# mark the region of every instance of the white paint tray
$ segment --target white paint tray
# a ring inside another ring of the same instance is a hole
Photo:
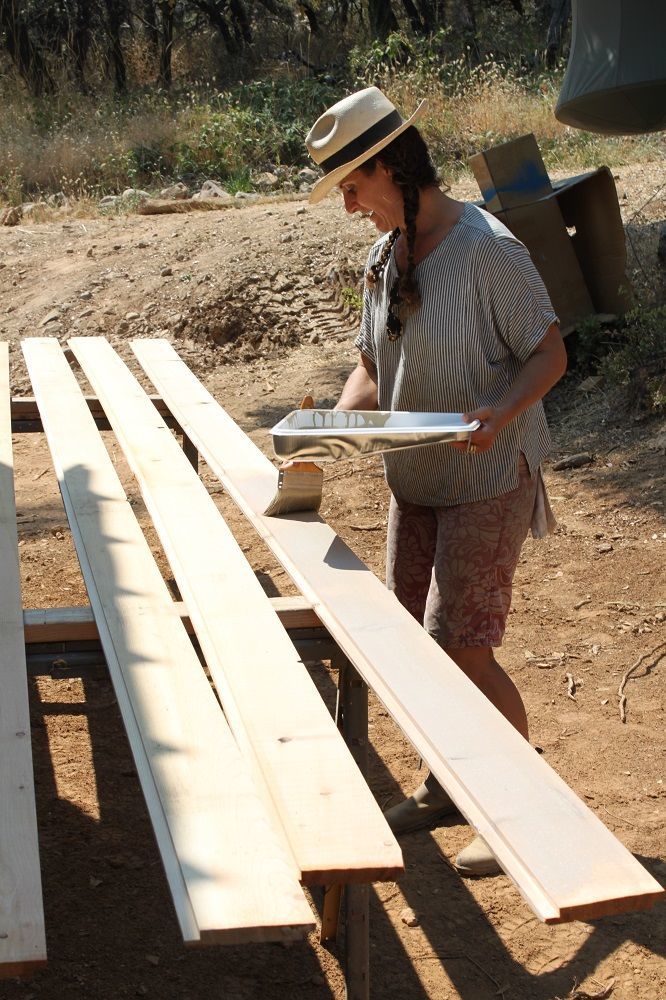
[[[282,460],[330,462],[359,455],[367,455],[468,439],[470,434],[480,426],[479,421],[464,422],[462,414],[391,411],[301,409],[292,411],[270,430],[276,456]]]

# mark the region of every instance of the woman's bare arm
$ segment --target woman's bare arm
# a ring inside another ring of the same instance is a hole
[[[342,391],[340,398],[335,407],[336,410],[372,410],[377,409],[378,402],[377,383],[377,373],[374,364],[368,357],[361,353],[359,363],[349,376]]]

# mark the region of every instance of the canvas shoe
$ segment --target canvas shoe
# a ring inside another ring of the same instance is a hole
[[[477,835],[473,841],[459,853],[454,862],[455,869],[462,875],[468,877],[479,877],[502,874],[502,870],[497,860],[491,851],[488,845],[482,837]]]
[[[432,774],[429,774],[424,783],[410,796],[404,801],[386,811],[384,815],[393,833],[399,835],[419,830],[435,824],[445,817],[455,815],[458,811],[454,802],[441,787]]]

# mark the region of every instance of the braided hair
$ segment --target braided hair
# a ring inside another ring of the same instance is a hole
[[[390,170],[393,182],[400,188],[403,196],[406,240],[407,244],[407,270],[400,276],[397,292],[398,299],[412,310],[420,306],[420,295],[415,276],[415,259],[416,222],[420,204],[420,192],[423,188],[438,184],[437,174],[427,146],[416,127],[412,126],[377,154],[358,168],[367,174],[372,174],[378,162]],[[388,262],[393,247],[401,232],[399,227],[390,233],[378,261],[367,270],[365,283],[372,288],[377,284]]]

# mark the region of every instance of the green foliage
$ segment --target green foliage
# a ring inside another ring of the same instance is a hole
[[[627,407],[636,412],[661,413],[666,412],[666,306],[652,308],[636,308],[626,315],[619,325],[618,335],[610,346],[609,352],[599,365],[599,370],[610,383],[622,387]]]
[[[356,288],[346,286],[341,289],[341,297],[344,304],[357,311],[361,311],[363,306],[363,297]]]

